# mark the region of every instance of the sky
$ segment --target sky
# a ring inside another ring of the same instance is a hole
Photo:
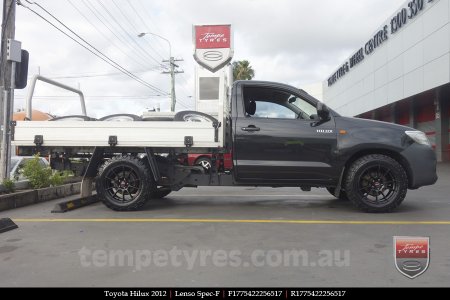
[[[161,61],[169,58],[169,39],[172,56],[183,61],[177,62],[184,73],[176,75],[177,111],[194,108],[195,62],[193,58],[192,24],[231,24],[234,35],[234,60],[249,60],[255,72],[255,79],[280,82],[299,87],[323,81],[337,69],[340,64],[369,39],[390,16],[403,4],[405,0],[78,0],[39,0],[29,3],[23,0],[23,4],[35,11],[64,31],[63,24],[112,60],[144,81],[145,85],[126,76],[73,41],[26,8],[18,5],[16,20],[16,40],[22,41],[22,48],[30,52],[29,77],[38,73],[79,89],[85,93],[88,115],[97,118],[116,113],[130,113],[140,115],[145,111],[159,105],[164,112],[169,110],[170,76],[162,73],[168,66]],[[61,116],[81,113],[79,102],[75,94],[38,82],[34,95],[33,108]],[[16,91],[15,109],[25,107],[24,99],[28,89]],[[137,36],[141,32],[150,32],[160,36],[151,35]],[[50,15],[40,8],[37,4],[43,7]],[[51,15],[57,18],[61,23],[57,22]]]

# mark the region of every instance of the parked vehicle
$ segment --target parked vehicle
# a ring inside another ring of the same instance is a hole
[[[13,156],[11,157],[10,174],[10,178],[16,181],[22,181],[27,179],[23,175],[22,171],[27,161],[34,159],[34,157],[32,156]],[[47,159],[43,157],[39,157],[39,164],[44,167],[48,167],[49,163]]]
[[[203,153],[201,154],[190,154],[180,156],[180,163],[191,166],[197,165],[202,166],[208,173],[212,166],[213,154],[209,153]],[[232,157],[231,153],[226,153],[221,156],[216,158],[216,169],[223,171],[229,171],[233,168]]]
[[[106,206],[119,211],[140,209],[150,199],[163,197],[184,187],[211,186],[246,186],[299,187],[306,192],[313,187],[325,187],[335,196],[343,199],[348,198],[356,207],[369,212],[388,212],[399,206],[405,198],[408,189],[414,189],[436,183],[436,157],[425,134],[412,128],[388,123],[341,116],[302,90],[282,84],[258,81],[236,81],[228,94],[225,88],[220,96],[218,118],[206,117],[191,111],[178,113],[172,121],[106,122],[102,121],[68,122],[18,122],[14,129],[14,143],[22,154],[44,151],[52,152],[64,148],[65,152],[75,156],[80,153],[93,153],[82,183],[82,196],[89,196],[94,179],[98,195]],[[206,153],[224,154],[232,152],[232,172],[208,172],[197,166],[179,164],[179,154],[198,155],[196,160]]]

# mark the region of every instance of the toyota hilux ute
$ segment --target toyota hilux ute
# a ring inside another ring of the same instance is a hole
[[[307,192],[313,187],[324,187],[333,195],[341,199],[349,199],[356,207],[369,212],[388,212],[398,207],[405,198],[408,190],[436,183],[436,156],[425,134],[412,128],[389,123],[341,116],[330,108],[302,90],[279,83],[256,81],[236,81],[220,95],[219,111],[216,117],[193,111],[181,111],[175,115],[174,120],[121,122],[91,121],[78,122],[22,121],[15,124],[13,144],[19,148],[20,155],[29,155],[34,153],[49,154],[59,151],[75,157],[79,154],[92,153],[82,184],[82,196],[90,196],[94,180],[98,196],[109,208],[120,211],[138,209],[151,199],[163,197],[184,187],[211,186],[245,186],[298,187]],[[178,160],[179,154],[211,153],[212,164],[207,173],[202,166],[182,165]],[[232,153],[232,169],[225,172],[217,169],[215,160],[223,159],[224,153]]]

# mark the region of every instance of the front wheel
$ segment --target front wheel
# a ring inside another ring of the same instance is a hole
[[[110,208],[117,211],[127,211],[136,210],[140,208],[150,199],[155,187],[154,181],[150,171],[143,161],[133,156],[117,156],[107,161],[100,167],[96,182],[96,186],[97,194],[105,205]]]
[[[408,179],[405,170],[397,161],[390,157],[379,154],[375,154],[362,157],[355,161],[349,168],[345,181],[345,190],[348,197],[353,203],[357,207],[367,212],[374,212],[376,213],[389,212],[399,206],[406,196],[408,184]]]

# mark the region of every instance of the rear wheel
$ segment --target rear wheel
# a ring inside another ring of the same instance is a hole
[[[337,198],[343,201],[347,201],[349,200],[345,191],[341,189],[339,194],[339,198],[338,196]],[[335,188],[326,188],[329,193],[334,196],[335,196]]]
[[[151,173],[147,166],[141,160],[136,157],[130,156],[117,156],[107,161],[100,167],[96,183],[97,194],[105,205],[113,210],[124,211],[136,210],[140,208],[150,199],[155,186]]]
[[[399,206],[404,199],[407,193],[408,181],[406,173],[402,166],[398,162],[392,158],[381,154],[374,154],[362,157],[355,161],[350,167],[345,180],[345,190],[348,197],[353,203],[357,207],[367,212],[389,212]]]
[[[147,116],[142,118],[143,121],[174,121],[174,118],[172,117],[161,117],[155,116],[151,117]]]

